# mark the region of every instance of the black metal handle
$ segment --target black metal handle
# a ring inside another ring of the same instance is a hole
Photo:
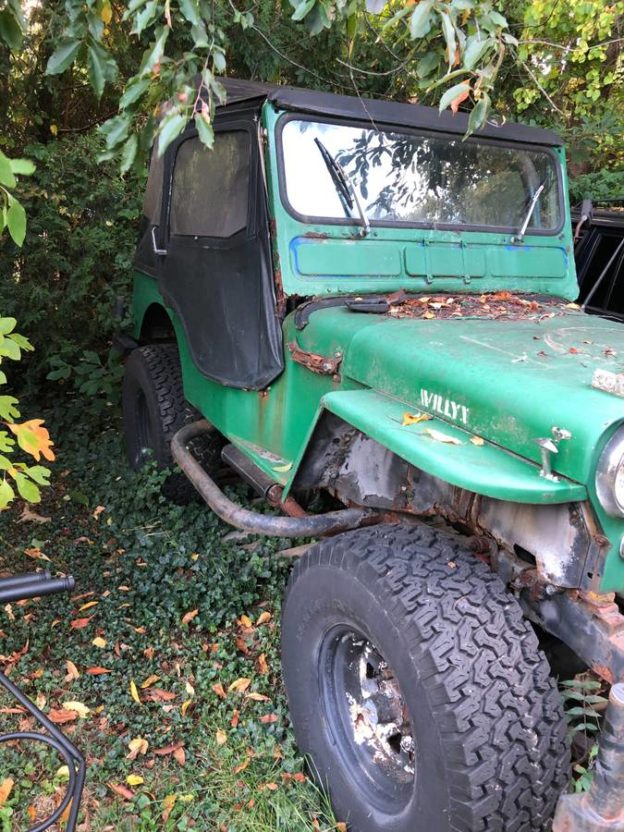
[[[37,574],[35,578],[27,580],[27,576],[17,576],[11,579],[6,579],[10,582],[8,588],[0,579],[0,603],[4,604],[30,598],[44,596],[74,589],[75,583],[74,577],[70,576],[63,578],[53,579],[49,576],[42,578]]]

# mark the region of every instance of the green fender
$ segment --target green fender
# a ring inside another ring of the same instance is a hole
[[[555,504],[587,500],[587,491],[583,485],[564,478],[554,481],[541,477],[539,466],[496,445],[479,439],[469,432],[436,418],[407,425],[403,424],[408,405],[372,390],[363,390],[330,392],[322,397],[318,419],[326,409],[418,468],[455,486],[492,498],[531,504]],[[290,484],[297,476],[293,473]]]

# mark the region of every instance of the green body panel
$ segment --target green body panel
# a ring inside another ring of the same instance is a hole
[[[413,320],[350,312],[344,306],[313,311],[304,330],[295,330],[292,312],[283,322],[285,370],[266,391],[256,392],[225,387],[202,376],[190,356],[179,318],[168,308],[178,342],[186,397],[208,420],[286,491],[292,486],[309,441],[324,411],[331,411],[416,466],[459,487],[497,499],[526,503],[558,503],[588,499],[610,544],[600,589],[624,592],[624,560],[618,555],[624,520],[605,516],[597,501],[594,486],[596,464],[607,440],[624,420],[624,401],[590,386],[594,369],[623,370],[618,355],[624,355],[624,328],[565,308],[559,315],[541,320],[490,320],[483,318]],[[276,281],[286,295],[310,296],[388,291],[404,288],[412,291],[449,293],[518,290],[574,299],[577,294],[569,221],[559,236],[527,236],[521,246],[511,244],[509,235],[400,228],[374,228],[367,240],[355,239],[355,227],[304,225],[289,215],[280,201],[275,141],[270,137],[266,157]],[[153,304],[165,307],[155,279],[137,272],[133,297],[134,337],[140,336],[144,315]],[[552,463],[561,480],[554,483],[540,476],[539,438],[551,437],[554,426],[571,431]],[[294,341],[305,352],[342,360],[338,376],[319,375],[294,362],[286,345]],[[403,413],[429,411],[433,420],[403,428]],[[272,137],[278,115],[265,104],[263,123]],[[444,443],[427,433],[432,429],[459,439],[460,445]],[[486,440],[482,446],[469,441],[474,435]]]
[[[578,296],[573,256],[573,244],[569,223],[565,223],[561,233],[553,236],[527,235],[522,245],[511,245],[511,235],[478,231],[444,231],[436,229],[373,227],[365,241],[358,237],[359,227],[330,224],[305,224],[292,217],[283,205],[279,194],[277,142],[270,140],[267,154],[267,167],[271,208],[277,232],[274,247],[284,293],[302,296],[370,292],[389,292],[403,288],[410,291],[483,292],[505,290],[550,294],[573,300]],[[272,137],[281,114],[266,103],[263,112],[264,126]],[[561,148],[553,148],[562,165],[566,194],[565,157]],[[566,203],[566,217],[570,208]]]
[[[519,457],[508,453],[497,445],[486,442],[482,445],[475,445],[470,441],[473,434],[437,418],[415,424],[403,425],[403,416],[406,410],[406,404],[370,390],[328,393],[322,400],[323,407],[340,417],[417,467],[453,485],[495,498],[517,502],[541,504],[580,501],[587,499],[587,490],[581,485],[562,478],[558,483],[539,477],[539,467]],[[444,453],[440,453],[439,443],[444,445]],[[454,441],[445,442],[442,438]]]

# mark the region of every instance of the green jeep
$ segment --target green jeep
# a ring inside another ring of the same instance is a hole
[[[352,832],[538,830],[550,828],[559,796],[567,790],[570,762],[566,725],[554,674],[572,675],[587,667],[611,685],[624,680],[624,328],[579,309],[563,146],[552,132],[514,124],[490,125],[465,141],[467,117],[410,105],[229,80],[227,104],[216,111],[214,150],[203,149],[192,123],[150,170],[132,299],[133,333],[125,336],[124,427],[130,462],[138,469],[150,451],[161,466],[181,466],[165,483],[172,497],[184,500],[191,485],[220,517],[243,530],[282,537],[321,537],[295,565],[282,608],[283,672],[296,739]],[[623,829],[624,729],[622,687],[613,685],[609,735],[590,796],[561,804],[560,829]],[[225,462],[279,511],[251,511],[231,501],[216,482],[215,473]]]

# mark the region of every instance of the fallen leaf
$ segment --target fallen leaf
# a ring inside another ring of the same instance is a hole
[[[189,708],[193,702],[193,700],[191,699],[187,699],[182,705],[180,709],[181,716],[185,716]]]
[[[90,601],[81,606],[78,611],[82,612],[95,606],[99,604],[99,602],[97,601]]]
[[[293,466],[293,462],[289,462],[289,463],[283,465],[277,466],[273,466],[273,471],[274,471],[278,473],[285,473],[291,470]]]
[[[162,802],[163,809],[162,816],[163,821],[166,822],[168,819],[172,809],[175,805],[177,798],[177,794],[170,794],[165,797]]]
[[[470,440],[471,443],[476,446],[483,446],[484,444],[484,440],[482,437],[476,436],[472,436]]]
[[[256,626],[260,626],[271,621],[272,616],[270,612],[266,611],[263,611],[258,618],[256,622]]]
[[[237,727],[239,723],[240,716],[240,712],[237,708],[233,712],[232,717],[230,723],[232,728],[237,728]]]
[[[133,800],[136,795],[132,791],[122,784],[108,783],[108,787],[119,796],[126,800]]]
[[[0,783],[0,806],[2,806],[8,799],[13,789],[14,785],[14,781],[11,777],[3,779]]]
[[[101,649],[102,649],[106,648],[107,644],[106,640],[101,637],[97,637],[93,639],[92,644],[97,647]]]
[[[452,436],[450,436],[437,430],[428,428],[423,432],[436,441],[448,444],[459,445],[463,444],[460,440]]]
[[[93,512],[92,515],[93,518],[96,519],[100,516],[100,514],[106,510],[104,506],[98,505]]]
[[[337,822],[335,826],[336,832],[347,832],[347,824],[344,822]]]
[[[130,691],[132,699],[137,703],[141,705],[141,700],[137,688],[136,683],[131,679],[130,686]]]
[[[32,547],[24,550],[24,554],[26,554],[29,558],[42,561],[51,562],[49,557],[43,553],[39,547]]]
[[[181,745],[173,751],[173,756],[177,763],[182,767],[185,765],[186,758],[184,749]]]
[[[433,419],[434,418],[430,414],[424,413],[412,414],[406,411],[403,415],[402,426],[407,426],[420,423],[426,421]]]
[[[86,672],[88,675],[95,676],[108,674],[112,671],[100,666],[94,666],[87,669]]]
[[[258,656],[257,662],[257,667],[260,674],[265,675],[269,673],[269,669],[265,654],[263,653]]]
[[[165,747],[159,749],[155,749],[153,753],[158,756],[165,756],[173,754],[176,750],[183,747],[183,742],[178,742],[169,745]]]
[[[77,713],[80,718],[86,718],[90,714],[91,710],[83,703],[79,701],[67,701],[63,703],[63,708],[68,711],[73,711]]]
[[[160,701],[164,702],[171,701],[175,699],[177,695],[174,693],[157,688],[150,688],[145,691],[144,696],[145,699],[151,701]]]
[[[219,728],[216,732],[216,741],[219,746],[226,744],[227,740],[227,736],[226,732]]]
[[[89,617],[81,618],[70,621],[70,627],[73,629],[82,629],[87,627],[93,616]]]
[[[252,680],[248,678],[238,678],[228,687],[228,692],[244,692],[249,686]]]
[[[246,615],[241,615],[239,622],[243,627],[248,628],[252,628],[252,622],[250,618]]]
[[[149,675],[141,685],[141,689],[145,690],[149,688],[158,681],[160,677],[156,675]]]
[[[298,772],[293,775],[293,779],[297,782],[302,783],[306,781],[306,777],[305,776],[302,772]]]
[[[268,714],[263,716],[261,716],[259,721],[264,724],[270,724],[275,723],[278,719],[277,715],[273,714]]]
[[[144,783],[144,779],[141,775],[131,774],[126,777],[126,781],[128,785],[132,787],[141,785]]]
[[[251,692],[246,695],[246,698],[253,701],[262,702],[270,701],[269,697],[256,692]]]
[[[212,689],[219,698],[225,699],[227,695],[223,687],[223,686],[220,682],[212,685]]]
[[[18,521],[19,523],[28,522],[35,522],[41,524],[51,522],[51,517],[42,516],[37,513],[25,503]]]
[[[265,788],[266,788],[271,791],[275,791],[278,789],[278,785],[279,784],[272,782],[265,784]]]
[[[149,747],[149,744],[147,739],[141,737],[137,737],[129,741],[128,746],[131,752],[125,758],[129,760],[135,760],[140,755],[145,755]]]
[[[71,660],[67,660],[66,663],[67,674],[65,677],[65,683],[70,682],[76,680],[81,676],[75,664]]]
[[[250,760],[249,758],[246,758],[243,762],[239,764],[233,769],[233,774],[237,774],[243,771],[249,766]]]
[[[75,710],[55,709],[51,709],[48,713],[48,719],[55,724],[64,724],[75,720],[78,718],[78,714]]]
[[[182,624],[185,625],[189,624],[198,614],[199,612],[198,608],[193,610],[188,612],[183,616],[182,620]]]

